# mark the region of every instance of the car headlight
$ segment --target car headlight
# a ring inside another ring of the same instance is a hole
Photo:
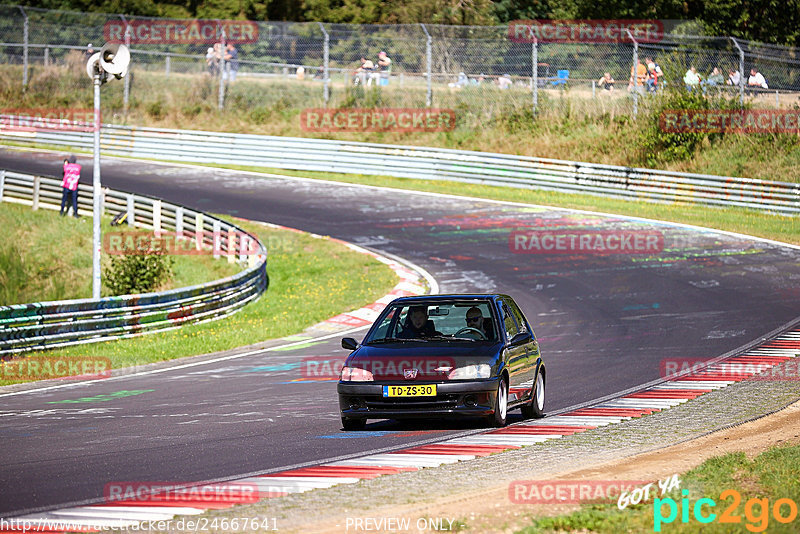
[[[373,376],[372,372],[360,368],[352,367],[348,367],[346,366],[342,368],[340,376],[340,381],[355,381],[359,382],[366,381],[373,381]]]
[[[453,369],[448,375],[448,379],[466,379],[485,378],[489,378],[491,369],[490,365],[486,364],[479,364],[477,365],[470,365]]]

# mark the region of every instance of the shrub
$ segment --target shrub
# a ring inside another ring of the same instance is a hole
[[[171,257],[164,255],[163,251],[149,248],[145,253],[127,254],[116,256],[112,256],[109,265],[104,269],[103,276],[105,285],[113,295],[121,295],[152,292],[172,278],[173,274],[172,268],[174,261]]]
[[[669,110],[715,110],[738,109],[738,101],[720,96],[709,96],[696,92],[689,92],[682,89],[677,89],[669,92],[661,97],[653,108],[651,113],[643,120],[644,126],[639,133],[641,152],[639,158],[641,163],[649,167],[655,167],[668,162],[689,160],[694,156],[697,149],[706,141],[713,142],[723,138],[725,133],[685,132],[669,132],[662,130],[660,119],[662,112]]]

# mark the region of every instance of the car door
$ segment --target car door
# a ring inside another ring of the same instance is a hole
[[[528,366],[528,348],[525,342],[514,341],[520,330],[511,308],[504,298],[499,301],[500,307],[500,329],[505,337],[506,349],[506,363],[509,374],[509,402],[514,402],[523,396],[525,387],[523,383],[527,380],[525,372]]]
[[[527,354],[526,369],[521,373],[523,376],[523,382],[532,387],[535,378],[536,368],[540,355],[538,342],[533,331],[521,310],[513,299],[508,298],[507,304],[513,315],[521,332],[530,333],[530,337],[525,343]]]

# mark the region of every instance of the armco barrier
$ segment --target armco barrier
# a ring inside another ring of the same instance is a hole
[[[662,202],[693,203],[722,206],[735,206],[788,214],[800,214],[800,184],[732,177],[684,173],[500,154],[432,148],[341,141],[193,131],[113,126],[103,126],[102,149],[105,154],[175,161],[246,165],[287,169],[396,176],[407,178],[458,181],[510,187],[540,189]],[[92,150],[92,132],[66,131],[32,131],[18,132],[0,128],[0,139],[23,143],[65,146]]]
[[[185,324],[219,318],[232,313],[259,297],[266,289],[268,281],[266,269],[267,252],[262,243],[236,226],[207,214],[150,197],[104,189],[103,208],[105,213],[113,214],[126,211],[128,225],[149,228],[155,232],[173,230],[178,234],[188,233],[195,236],[195,247],[212,245],[219,255],[246,268],[235,275],[203,284],[156,293],[0,306],[0,355],[49,348],[122,338],[174,328]],[[61,180],[0,170],[0,201],[31,205],[33,209],[60,209]],[[90,215],[92,208],[92,188],[81,184],[79,188],[79,210]]]

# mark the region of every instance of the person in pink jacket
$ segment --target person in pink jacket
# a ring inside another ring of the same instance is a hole
[[[63,169],[63,174],[62,189],[63,187],[60,215],[63,216],[69,212],[69,202],[70,196],[74,217],[78,218],[77,195],[78,197],[78,184],[80,177],[81,165],[77,163],[74,155],[70,155],[64,162]]]

